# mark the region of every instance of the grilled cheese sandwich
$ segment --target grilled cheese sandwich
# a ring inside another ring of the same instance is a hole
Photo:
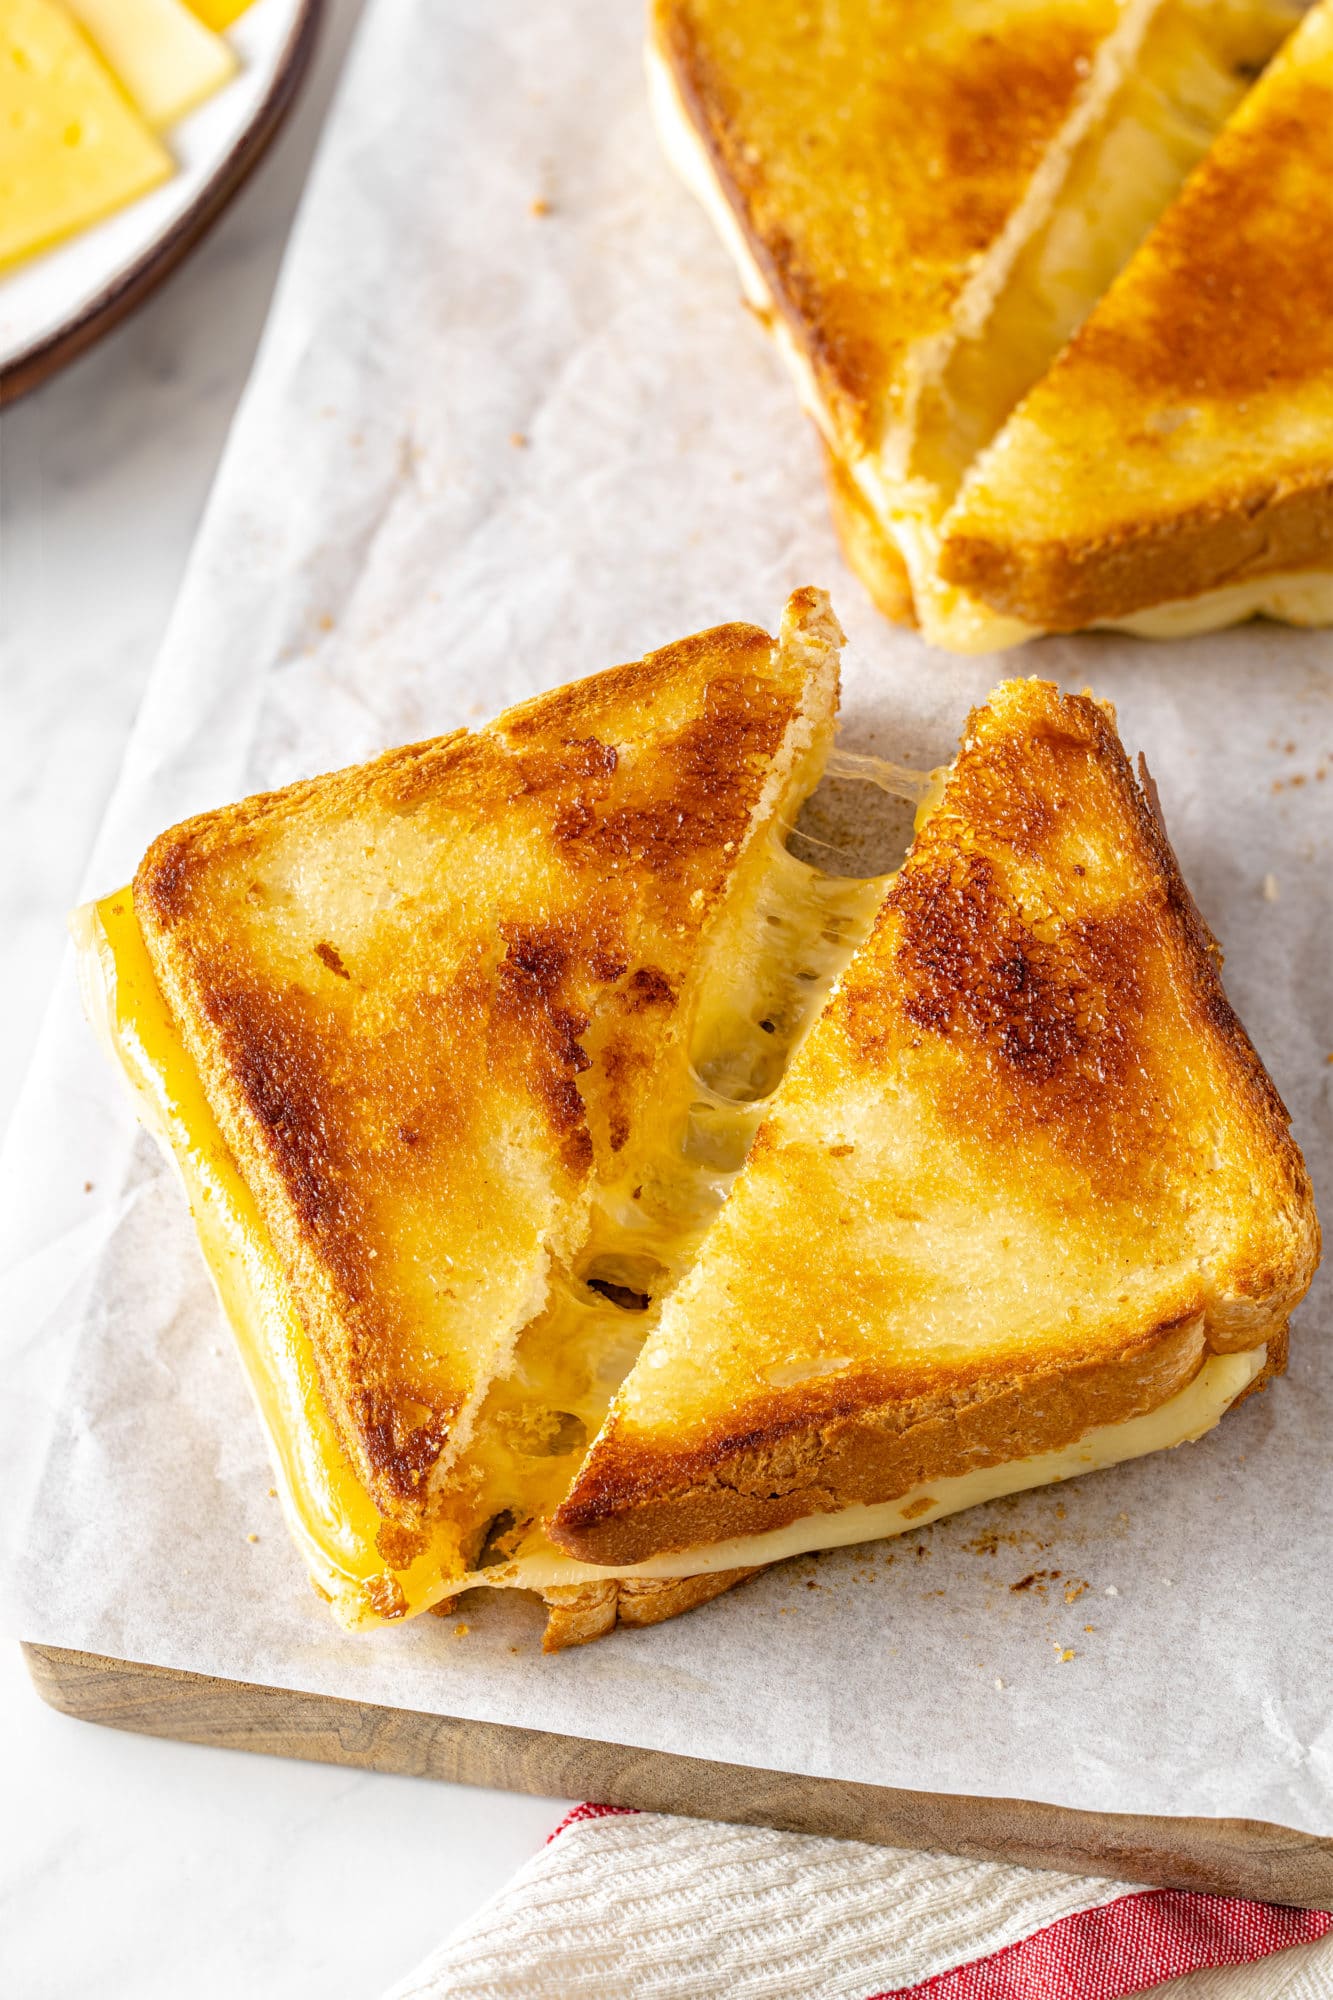
[[[176,1163],[202,1249],[264,1426],[287,1525],[315,1587],[350,1629],[366,1629],[434,1608],[470,1588],[575,1589],[617,1578],[655,1582],[758,1567],[806,1552],[892,1536],[998,1497],[1101,1469],[1203,1436],[1264,1370],[1266,1346],[1208,1359],[1191,1381],[1151,1412],[1089,1430],[1072,1446],[917,1485],[892,1501],[808,1517],[787,1526],[613,1567],[579,1561],[550,1541],[543,1524],[553,1491],[545,1472],[513,1455],[492,1475],[532,1523],[525,1544],[473,1571],[462,1566],[454,1521],[428,1533],[415,1553],[400,1545],[351,1469],[324,1404],[313,1348],[253,1197],[232,1159],[156,983],[127,889],[79,912],[75,930],[85,1007],[105,1045],[131,1084],[139,1117]],[[589,1406],[583,1422],[594,1436],[638,1350],[637,1331],[588,1300],[578,1301],[602,1386],[601,1407]],[[566,1356],[557,1348],[538,1389],[547,1422],[577,1396],[562,1373]],[[736,1122],[742,1136],[757,1123],[758,1109]]]
[[[957,771],[917,773],[829,746],[835,629],[817,593],[798,594],[773,653],[806,651],[803,698],[789,681],[786,700],[808,718],[757,793],[766,802],[753,825],[755,774],[739,779],[753,826],[743,857],[732,868],[689,1008],[678,1016],[685,1043],[661,1065],[630,1137],[598,1153],[577,1247],[553,1260],[544,1291],[511,1343],[497,1349],[463,1438],[410,1509],[386,1504],[349,1445],[330,1391],[319,1320],[270,1224],[274,1212],[262,1182],[218,1118],[227,1102],[185,1030],[181,989],[166,984],[131,890],[80,912],[76,926],[87,1010],[133,1086],[142,1117],[179,1166],[198,1233],[267,1432],[288,1523],[317,1588],[348,1627],[363,1628],[450,1604],[474,1587],[535,1589],[549,1604],[548,1644],[598,1637],[619,1619],[646,1624],[703,1601],[771,1560],[821,1547],[903,1532],[982,1500],[1128,1459],[1208,1430],[1227,1407],[1282,1362],[1285,1314],[1295,1282],[1270,1271],[1254,1321],[1235,1326],[1230,1344],[1205,1337],[1205,1315],[1185,1313],[1149,1358],[1078,1405],[1078,1419],[975,1461],[926,1464],[891,1491],[832,1490],[829,1503],[800,1507],[781,1519],[730,1520],[715,1513],[699,1534],[607,1549],[602,1530],[577,1526],[589,1486],[602,1478],[607,1439],[632,1386],[661,1375],[655,1359],[714,1261],[738,1202],[743,1211],[770,1128],[869,952],[899,873],[865,879],[828,875],[797,858],[788,845],[789,826],[821,770],[872,782],[914,806],[917,835],[907,870],[940,824],[956,823]],[[786,1308],[779,1289],[751,1318],[768,1390],[799,1404],[837,1383],[825,1348],[766,1354]],[[322,930],[320,835],[296,814],[278,812],[292,846],[279,843]],[[734,660],[713,634],[654,659],[668,658],[706,707],[710,671],[724,679]],[[230,966],[255,949],[242,941],[252,915],[228,885],[208,962]],[[218,816],[214,834],[225,851],[239,851],[246,880],[266,880],[253,815]],[[1040,735],[1019,733],[1007,779],[980,817],[1003,826],[1027,766],[1041,764]],[[407,1071],[454,1060],[419,1026],[416,1049],[397,1052]],[[364,827],[364,783],[334,780],[352,825]],[[400,1071],[381,1071],[373,1084],[403,1116]],[[774,1218],[782,1241],[805,1241],[802,1216]],[[556,710],[585,728],[595,696]],[[405,886],[394,867],[375,879],[390,902]],[[989,1255],[990,1220],[975,1222],[977,1254]],[[151,866],[182,845],[175,835],[154,846]],[[808,1258],[816,1276],[823,1267],[821,1224]],[[462,1265],[469,1245],[454,1231],[447,1240]],[[923,1139],[921,1174],[929,1182],[931,1153]],[[448,904],[447,875],[429,893]]]
[[[940,561],[946,520],[968,470],[1047,369],[1201,158],[1261,67],[1300,15],[1290,0],[1162,1],[1114,29],[1090,16],[1079,25],[1089,40],[1077,67],[1045,98],[1044,151],[1035,147],[1032,107],[1020,88],[989,114],[994,240],[972,246],[964,269],[951,273],[928,237],[931,214],[949,241],[946,160],[965,142],[945,112],[937,128],[926,115],[918,149],[883,147],[879,103],[896,90],[906,107],[942,61],[909,3],[892,10],[845,2],[810,18],[730,0],[659,0],[650,20],[649,94],[667,157],[707,211],[736,264],[747,300],[775,342],[823,439],[833,515],[848,559],[884,612],[951,650],[980,653],[1018,644],[1046,627],[971,588]],[[1268,590],[1239,598],[1218,587],[1190,612],[1157,604],[1098,621],[1146,634],[1208,629],[1255,612],[1322,622],[1328,597],[1322,581],[1273,576]],[[940,38],[974,91],[996,61],[1014,60],[1033,18],[950,8]],[[841,109],[814,157],[805,97],[822,84]],[[831,212],[839,200],[857,219],[850,254]],[[858,94],[839,85],[854,50],[866,81]],[[961,92],[951,114],[961,128],[972,100]],[[886,212],[895,196],[917,233]],[[1022,492],[1004,503],[1022,521]]]
[[[948,583],[1009,617],[1049,630],[1153,617],[1159,605],[1184,600],[1210,612],[1259,608],[1306,622],[1328,615],[1333,568],[1333,297],[1327,248],[1333,229],[1333,0],[1319,0],[1234,115],[1212,150],[1059,359],[972,468],[943,527],[939,570]]]

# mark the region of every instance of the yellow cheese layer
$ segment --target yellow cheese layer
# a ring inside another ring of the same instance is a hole
[[[235,73],[236,61],[226,42],[180,0],[64,0],[144,118],[158,130],[173,124],[224,84]]]
[[[0,268],[49,246],[115,210],[167,179],[173,170],[171,157],[133,109],[66,13],[48,0],[0,0]]]

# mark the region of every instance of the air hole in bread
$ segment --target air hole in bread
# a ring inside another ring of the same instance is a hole
[[[625,1252],[596,1258],[582,1274],[582,1281],[586,1287],[625,1312],[634,1313],[646,1312],[657,1294],[664,1288],[667,1278],[665,1267],[652,1256]]]

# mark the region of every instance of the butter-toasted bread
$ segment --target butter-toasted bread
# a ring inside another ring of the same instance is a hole
[[[189,821],[158,839],[137,873],[133,903],[157,978],[224,1138],[261,1213],[312,1341],[327,1403],[358,1477],[384,1517],[415,1531],[469,1436],[488,1387],[587,1239],[596,1197],[644,1175],[667,1110],[690,1099],[690,1033],[711,950],[757,866],[761,835],[797,805],[818,774],[837,702],[836,625],[820,592],[793,597],[777,644],[755,626],[725,626],[525,704],[474,735],[463,731]]]
[[[919,624],[933,642],[968,651],[1011,643],[1029,632],[942,583],[936,568],[938,528],[968,464],[1043,373],[1184,180],[1300,10],[1291,0],[1148,0],[1137,6],[922,4],[922,0],[827,0],[817,8],[739,0],[655,0],[648,55],[654,105],[669,158],[709,211],[737,263],[748,298],[782,351],[828,451],[834,515],[848,560],[887,615]]]
[[[1254,1356],[1244,1382],[1283,1365],[1287,1316],[1309,1286],[1319,1247],[1309,1182],[1279,1097],[1221,991],[1215,947],[1184,887],[1155,810],[1135,780],[1106,711],[1039,681],[1009,681],[974,715],[938,807],[925,821],[875,925],[774,1095],[747,1162],[694,1268],[671,1298],[550,1529],[554,1541],[584,1561],[617,1566],[773,1531],[799,1520],[915,1496],[913,1515],[943,1510],[932,1485],[1035,1457],[1166,1406],[1220,1357]]]
[[[1000,612],[1034,626],[1060,630],[1141,613],[1146,608],[1224,591],[1217,622],[1265,607],[1304,623],[1333,617],[1333,82],[1333,2],[1320,0],[1241,106],[1206,159],[1060,359],[973,468],[944,527],[941,574]]]

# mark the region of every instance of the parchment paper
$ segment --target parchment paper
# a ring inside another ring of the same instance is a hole
[[[938,656],[879,620],[841,564],[826,519],[813,439],[705,221],[663,167],[645,112],[637,8],[590,0],[545,9],[381,0],[366,20],[309,192],[267,335],[88,880],[90,893],[119,885],[152,835],[183,814],[490,714],[508,702],[724,618],[775,619],[791,586],[826,583],[850,634],[843,741],[927,764],[950,756],[967,710],[1003,672],[1038,672],[1113,697],[1128,745],[1147,750],[1188,880],[1228,950],[1228,987],[1284,1093],[1318,1184],[1331,1185],[1330,818],[1333,688],[1330,638],[1263,626],[1170,647],[1104,638],[1044,643],[999,664]],[[30,1638],[252,1680],[841,1778],[1139,1812],[1245,1814],[1333,1834],[1329,1621],[1333,1560],[1333,1374],[1326,1279],[1297,1318],[1290,1375],[1197,1446],[960,1517],[898,1542],[785,1565],[698,1615],[546,1660],[532,1602],[498,1594],[461,1615],[354,1638],[341,1634],[312,1594],[280,1522],[259,1432],[172,1174],[133,1125],[123,1088],[92,1043],[64,979],[12,1135],[4,1188],[8,1502],[18,1625]]]

